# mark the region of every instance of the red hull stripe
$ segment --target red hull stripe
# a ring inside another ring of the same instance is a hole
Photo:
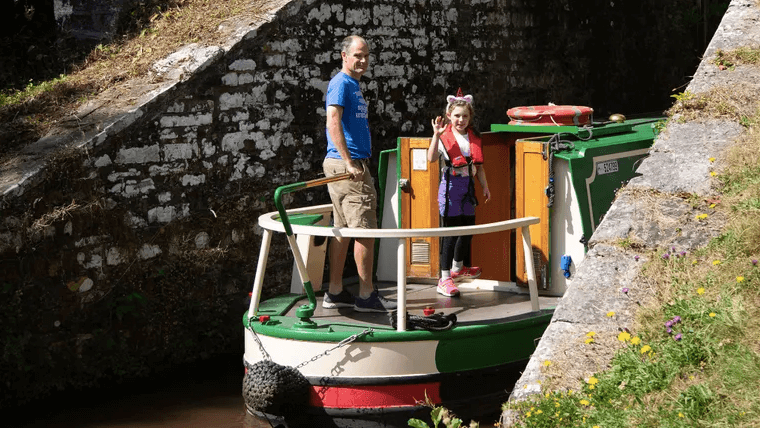
[[[309,401],[309,406],[328,408],[378,408],[416,406],[419,401],[424,401],[426,396],[434,403],[440,403],[440,382],[432,382],[430,383],[403,385],[359,386],[312,386]]]

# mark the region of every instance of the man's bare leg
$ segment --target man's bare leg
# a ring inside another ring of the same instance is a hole
[[[334,237],[330,243],[329,256],[330,275],[329,276],[329,293],[335,295],[341,293],[343,289],[343,272],[350,242],[350,239],[338,237]]]
[[[354,246],[354,257],[356,262],[360,285],[359,296],[364,299],[368,298],[374,290],[372,275],[372,271],[374,260],[374,238],[356,238]]]

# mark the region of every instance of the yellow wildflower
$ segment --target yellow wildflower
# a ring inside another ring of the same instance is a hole
[[[643,354],[651,350],[651,347],[648,345],[644,345],[639,352]]]
[[[698,261],[697,260],[693,260],[692,263],[692,265],[694,265],[698,264]]]
[[[736,277],[737,283],[741,283],[744,282],[745,278],[743,276],[739,276],[737,278]]]
[[[531,416],[531,412],[527,412],[526,415],[527,419],[528,418]]]
[[[709,205],[710,208],[714,208],[717,206],[715,205],[717,204],[713,203]]]
[[[631,344],[636,345],[638,345],[639,344],[641,339],[637,336],[635,337],[634,337],[630,340]]]
[[[595,390],[595,385],[589,385],[589,389],[593,390],[594,388]]]
[[[703,287],[701,287],[697,289],[697,294],[701,295],[704,294],[705,290]]]
[[[619,333],[618,338],[619,341],[624,342],[630,340],[631,336],[628,332],[622,331],[624,332]]]
[[[704,213],[700,213],[702,214],[698,214],[695,218],[697,220],[703,220],[708,218],[709,217],[708,214]]]
[[[560,407],[560,403],[559,402],[555,402],[555,407]]]
[[[614,311],[610,311],[605,315],[608,317],[612,317],[616,314],[615,313]]]
[[[714,162],[715,162],[716,158],[714,157],[710,157],[709,160],[711,163]]]
[[[586,344],[590,344],[594,342],[594,339],[592,338],[587,338],[585,341]]]
[[[721,264],[721,261],[719,260],[715,260],[711,263],[716,266]]]
[[[534,413],[539,414],[543,413],[541,409],[539,409]]]
[[[591,331],[586,334],[587,337],[592,337],[596,335],[597,334],[593,331]]]
[[[679,412],[678,415],[679,418],[684,418],[684,417],[683,413]]]
[[[580,400],[580,404],[585,405],[583,406],[587,406],[591,403],[587,400],[585,399],[581,399],[583,400]]]
[[[598,383],[598,379],[592,376],[591,376],[588,381],[587,383],[593,385],[597,384]]]
[[[710,174],[710,175],[714,177],[715,176],[717,176],[717,173],[715,171],[711,171]]]
[[[708,315],[711,317],[715,317],[716,315],[716,313],[712,312]]]
[[[543,364],[546,368],[547,367],[551,365],[551,361],[547,360],[545,360]]]

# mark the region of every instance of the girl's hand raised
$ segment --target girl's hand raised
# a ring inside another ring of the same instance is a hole
[[[443,122],[443,118],[441,116],[437,116],[434,120],[431,120],[432,128],[433,126],[434,136],[440,136],[443,132],[445,127]]]

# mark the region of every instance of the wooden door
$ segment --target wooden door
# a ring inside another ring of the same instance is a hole
[[[399,138],[400,156],[400,180],[408,180],[408,184],[402,186],[402,204],[401,208],[402,228],[430,228],[439,227],[440,222],[437,201],[437,191],[439,180],[439,161],[427,162],[427,150],[430,144],[431,138]],[[438,278],[439,270],[439,237],[434,237],[407,239],[406,248],[406,262],[407,276],[413,278]]]
[[[546,288],[549,274],[548,260],[549,252],[549,216],[548,199],[545,193],[549,180],[548,160],[544,159],[543,143],[524,139],[516,141],[515,156],[515,191],[516,217],[519,218],[531,216],[540,218],[540,223],[529,227],[533,251],[534,266],[536,270],[536,278],[539,288]],[[525,270],[524,251],[521,245],[516,245],[516,273],[517,282],[523,285],[527,284],[527,275]],[[519,228],[516,232],[516,242],[522,242],[522,237]]]
[[[479,204],[476,208],[476,224],[483,224],[512,219],[512,189],[514,181],[512,173],[510,152],[514,144],[513,134],[503,133],[483,133],[481,137],[483,146],[484,164],[488,186],[491,193],[491,200],[486,203],[480,182],[475,178],[475,188]],[[502,232],[473,236],[472,245],[472,265],[483,268],[481,278],[508,282],[512,282],[511,264],[512,254],[512,241],[513,231],[502,231]]]

